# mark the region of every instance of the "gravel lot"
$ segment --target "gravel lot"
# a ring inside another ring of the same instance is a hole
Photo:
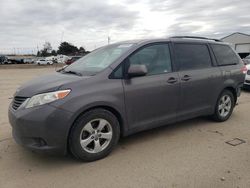
[[[8,122],[7,111],[10,99],[16,88],[26,81],[40,75],[55,71],[53,67],[34,69],[0,69],[0,90],[1,88],[0,100],[0,188],[31,187],[39,187],[43,188],[48,187],[108,187],[153,187],[158,188],[181,187],[185,188],[192,187],[202,188],[211,187],[225,188],[250,187],[250,92],[243,92],[238,105],[229,121],[222,123],[216,123],[204,118],[199,118],[144,132],[122,139],[117,147],[111,155],[104,159],[96,162],[88,163],[82,163],[70,157],[59,157],[36,154],[26,150],[16,144],[12,138],[11,132],[11,128]],[[237,146],[232,146],[225,143],[225,142],[234,138],[244,139],[247,142]]]

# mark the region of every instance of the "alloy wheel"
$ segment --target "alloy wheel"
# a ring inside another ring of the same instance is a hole
[[[112,138],[113,132],[112,128],[110,124],[107,120],[100,118],[99,119],[95,119],[88,122],[83,128],[80,135],[80,142],[82,149],[89,153],[98,153],[104,150],[109,144]]]
[[[218,111],[221,117],[226,117],[230,112],[232,107],[232,103],[231,98],[229,95],[223,95],[220,100],[219,102]]]

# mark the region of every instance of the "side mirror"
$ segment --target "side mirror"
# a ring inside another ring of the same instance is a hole
[[[145,65],[141,65],[138,64],[134,65],[130,65],[129,69],[128,70],[128,74],[129,78],[135,77],[144,76],[148,73],[147,68]]]

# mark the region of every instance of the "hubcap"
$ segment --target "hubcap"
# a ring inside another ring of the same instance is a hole
[[[92,120],[85,125],[82,130],[80,136],[80,143],[82,147],[86,152],[93,153],[97,153],[103,151],[109,144],[112,138],[112,128],[110,124],[107,120],[99,118],[100,119],[96,119]]]
[[[225,117],[229,114],[231,109],[232,105],[231,97],[228,95],[223,95],[220,100],[219,103],[218,109],[220,116]]]

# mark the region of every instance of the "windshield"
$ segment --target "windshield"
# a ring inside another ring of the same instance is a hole
[[[133,44],[129,43],[125,43],[123,44],[117,44],[106,46],[96,50],[80,59],[76,61],[75,62],[64,69],[64,72],[77,72],[83,75],[89,76],[94,75],[108,67],[110,65],[130,48],[131,48]]]

